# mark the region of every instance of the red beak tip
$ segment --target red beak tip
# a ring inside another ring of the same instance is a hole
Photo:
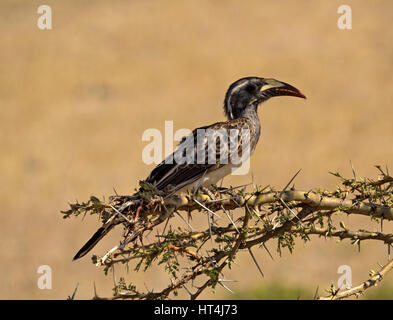
[[[304,98],[302,99],[307,99],[307,98],[303,93],[299,91],[298,94],[299,92],[299,97]]]

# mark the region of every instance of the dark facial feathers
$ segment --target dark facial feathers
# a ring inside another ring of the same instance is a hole
[[[263,84],[263,78],[253,77],[247,77],[238,80],[232,84],[230,86],[226,94],[224,102],[224,111],[228,119],[232,120],[241,117],[243,112],[252,101],[259,102],[260,99],[259,94],[259,90]]]

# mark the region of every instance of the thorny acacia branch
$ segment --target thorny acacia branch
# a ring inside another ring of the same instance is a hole
[[[98,214],[103,222],[113,218],[124,227],[123,239],[119,244],[107,252],[103,257],[93,256],[93,262],[104,269],[105,274],[116,265],[124,264],[128,268],[131,261],[136,261],[135,271],[145,271],[154,263],[163,266],[170,276],[170,284],[160,291],[150,292],[141,292],[132,284],[127,284],[123,277],[114,287],[114,295],[109,299],[169,299],[171,294],[176,296],[179,290],[184,290],[189,294],[191,299],[195,299],[208,287],[215,288],[217,283],[230,291],[225,282],[223,271],[226,267],[231,268],[239,251],[247,249],[261,274],[263,273],[251,251],[254,246],[267,248],[265,243],[276,238],[278,253],[285,247],[292,253],[296,237],[308,242],[313,235],[340,239],[349,239],[354,245],[366,240],[380,241],[390,246],[393,241],[393,234],[383,233],[382,222],[393,220],[393,178],[377,166],[380,174],[377,180],[365,179],[347,179],[336,173],[332,174],[340,179],[341,184],[333,191],[318,190],[300,191],[293,188],[277,191],[267,187],[257,187],[251,191],[247,191],[247,186],[224,188],[203,189],[196,194],[190,193],[166,197],[155,190],[154,186],[143,184],[137,194],[130,196],[112,196],[106,203],[93,196],[87,202],[70,204],[70,209],[62,212],[65,218],[82,214]],[[341,222],[334,222],[333,216],[341,214],[369,216],[373,221],[381,222],[381,231],[359,230],[350,230]],[[382,270],[360,286],[344,291],[331,291],[330,299],[340,299],[359,294],[380,280],[392,267],[391,260]],[[208,215],[208,228],[201,230],[196,230],[181,216],[181,212],[186,212],[189,218],[200,212]],[[171,225],[167,228],[168,221],[179,214],[187,227],[174,229]],[[147,233],[156,233],[154,240],[147,242]],[[204,277],[208,277],[199,287],[193,282]],[[224,211],[225,216],[218,218],[216,211]],[[187,289],[186,285],[194,287],[194,293]]]
[[[392,268],[393,270],[393,258],[385,266],[384,265],[378,273],[370,269],[370,278],[361,284],[355,287],[348,289],[344,290],[340,290],[333,288],[330,289],[331,295],[324,297],[318,297],[319,300],[338,300],[350,297],[351,296],[355,296],[357,297],[365,292],[369,288],[377,285]]]

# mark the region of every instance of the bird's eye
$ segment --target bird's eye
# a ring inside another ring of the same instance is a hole
[[[247,92],[251,93],[255,93],[256,90],[256,86],[252,84],[250,84],[246,86],[245,89]]]

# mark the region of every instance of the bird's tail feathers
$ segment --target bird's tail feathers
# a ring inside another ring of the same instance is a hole
[[[118,219],[116,219],[118,215],[114,215],[106,221],[104,225],[97,230],[93,235],[85,244],[76,254],[73,259],[73,261],[83,257],[84,256],[91,250],[92,250],[97,243],[116,225],[120,223]],[[128,198],[128,200],[133,199],[138,199],[139,197],[139,193],[134,194]],[[118,211],[122,212],[124,208],[120,207]],[[128,202],[127,201],[124,205],[125,206],[129,206]]]
[[[115,225],[115,224],[111,222],[104,225],[97,230],[93,235],[86,243],[76,254],[73,259],[73,261],[78,259],[84,256],[107,234]]]

